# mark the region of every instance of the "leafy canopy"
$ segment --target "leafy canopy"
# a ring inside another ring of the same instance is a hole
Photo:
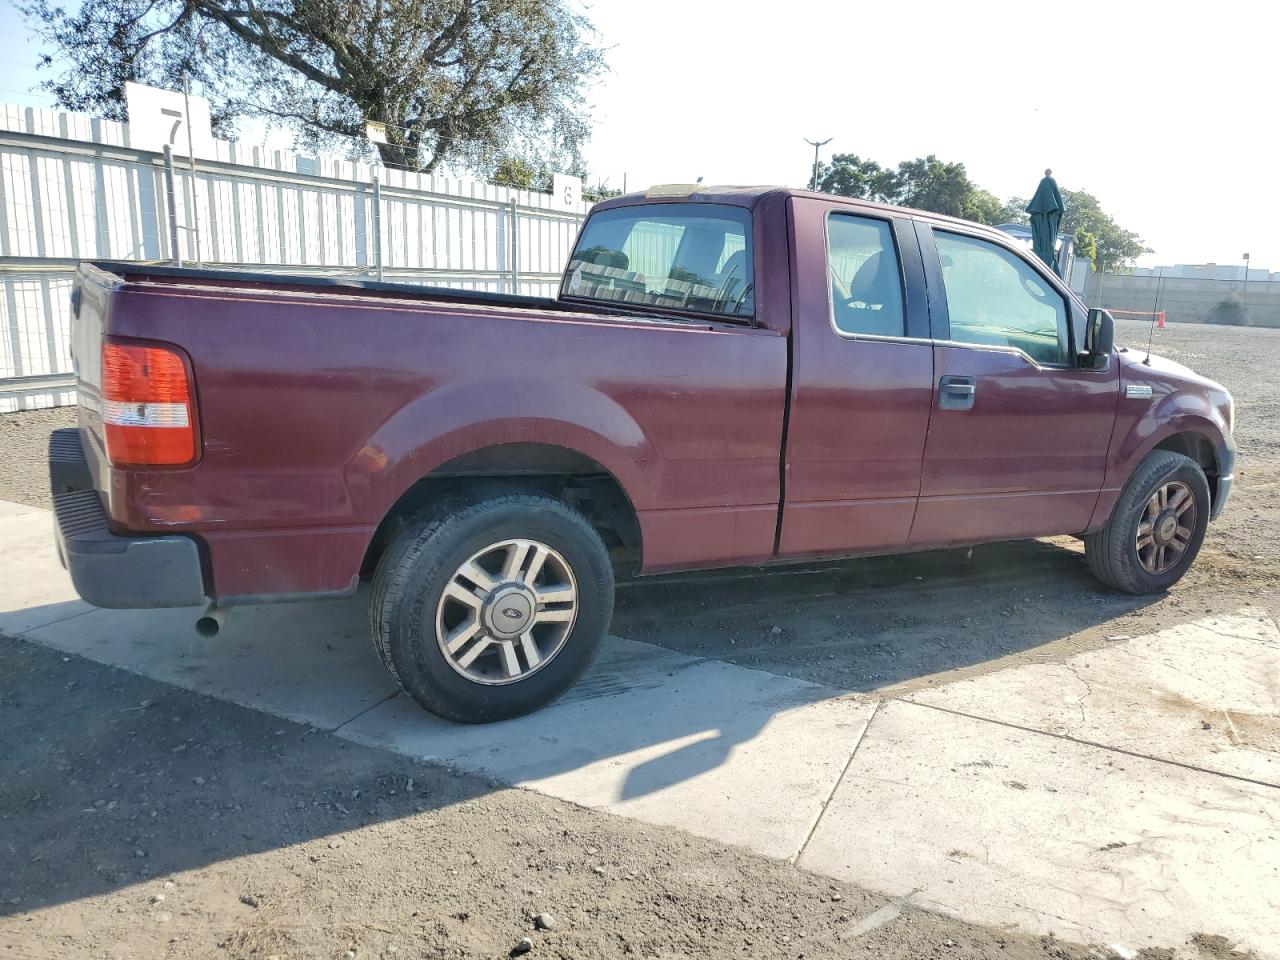
[[[488,180],[498,185],[533,191],[552,192],[554,171],[549,165],[531,161],[525,158],[508,156],[501,159],[493,168]],[[582,195],[588,203],[595,203],[621,195],[622,191],[609,186],[607,182],[598,180],[594,185],[588,182],[585,164],[578,162],[570,167],[569,173],[583,180]]]
[[[849,153],[833,155],[831,162],[820,164],[818,181],[821,192],[901,205],[971,220],[988,225],[1029,222],[1025,199],[1012,197],[1005,201],[972,183],[963,164],[940,161],[935,155],[900,162],[896,169],[885,168],[874,161]],[[1066,209],[1060,229],[1074,236],[1077,255],[1089,260],[1097,270],[1112,271],[1130,266],[1137,257],[1149,251],[1137,234],[1122,227],[1103,211],[1096,197],[1085,191],[1061,191]]]
[[[210,99],[216,129],[225,136],[234,132],[234,117],[260,115],[294,129],[302,146],[316,149],[342,137],[364,138],[366,120],[384,124],[388,143],[376,145],[384,165],[431,172],[443,163],[461,162],[477,170],[491,170],[498,157],[523,154],[563,166],[576,159],[589,130],[582,88],[603,69],[602,52],[589,42],[592,26],[563,0],[87,0],[72,13],[45,0],[19,0],[19,8],[54,52],[40,59],[50,76],[42,85],[66,108],[124,120],[124,85],[128,80],[176,90],[188,74],[196,91]]]
[[[1096,270],[1115,271],[1131,266],[1138,257],[1151,251],[1136,233],[1122,227],[1109,215],[1103,211],[1097,198],[1085,191],[1062,190],[1065,209],[1061,229],[1077,236],[1077,246],[1082,232],[1092,236],[1096,252],[1093,262]]]

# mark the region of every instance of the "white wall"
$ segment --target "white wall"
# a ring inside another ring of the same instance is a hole
[[[471,289],[553,295],[587,205],[567,211],[554,208],[551,194],[520,191],[464,179],[391,170],[332,156],[310,157],[215,140],[217,161],[199,160],[193,188],[186,157],[174,156],[172,202],[168,195],[163,154],[132,148],[127,125],[80,115],[0,104],[0,411],[73,402],[73,392],[48,378],[69,373],[69,292],[76,261],[83,259],[119,259],[190,263],[199,251],[205,264],[272,268],[285,272],[375,278],[379,235],[384,279]],[[380,231],[375,232],[375,178],[379,195]],[[177,245],[170,239],[176,222]]]

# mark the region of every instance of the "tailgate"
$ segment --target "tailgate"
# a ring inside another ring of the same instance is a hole
[[[81,263],[78,268],[71,296],[72,310],[70,348],[73,370],[77,379],[79,424],[85,457],[96,489],[105,495],[105,479],[101,470],[105,463],[105,451],[103,435],[101,382],[102,374],[101,358],[103,337],[108,330],[109,316],[113,291],[123,282],[121,277],[103,270],[90,263]]]

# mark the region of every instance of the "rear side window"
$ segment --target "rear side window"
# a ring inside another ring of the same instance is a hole
[[[957,342],[1019,348],[1039,364],[1057,365],[1066,363],[1070,351],[1065,301],[1035,270],[1016,255],[994,243],[934,229],[934,237],[940,259],[950,321],[950,339]]]
[[[841,214],[832,214],[828,221],[828,268],[834,325],[842,333],[889,336],[903,336],[905,332],[905,316],[899,263],[889,224],[883,221]]]
[[[568,265],[562,294],[569,297],[748,318],[755,314],[750,212],[727,204],[691,204],[657,204],[615,208],[591,215]]]

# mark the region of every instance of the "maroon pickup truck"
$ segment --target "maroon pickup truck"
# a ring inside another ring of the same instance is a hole
[[[598,204],[586,220],[556,299],[120,263],[84,263],[74,293],[73,353],[80,389],[80,426],[51,438],[50,463],[61,554],[83,598],[106,608],[210,604],[201,624],[213,631],[226,606],[349,594],[369,578],[372,640],[391,673],[426,709],[460,721],[485,721],[526,713],[562,693],[592,660],[610,623],[616,569],[640,573],[888,553],[1048,535],[1080,535],[1093,573],[1112,587],[1139,593],[1166,589],[1186,572],[1232,487],[1234,402],[1224,388],[1175,363],[1114,346],[1111,316],[1085,307],[1051,272],[1005,235],[965,221],[794,190],[692,187],[656,189]]]

